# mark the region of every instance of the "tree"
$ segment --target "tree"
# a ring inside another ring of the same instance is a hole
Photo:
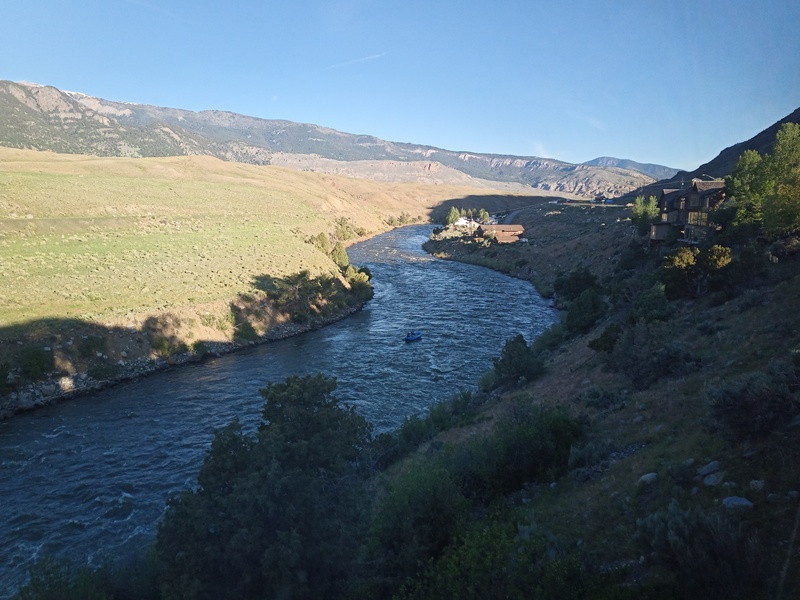
[[[587,333],[595,324],[600,319],[604,316],[607,307],[603,300],[594,288],[585,289],[574,301],[570,302],[565,323],[566,330],[572,333]]]
[[[754,150],[747,150],[739,158],[732,172],[726,179],[726,190],[732,201],[735,214],[732,221],[733,227],[747,237],[755,235],[761,227],[763,198],[766,190],[769,186],[766,175],[766,165],[760,154]]]
[[[763,205],[763,217],[765,232],[771,236],[785,235],[800,230],[800,125],[793,123],[785,123],[777,133],[773,154],[770,159],[770,170],[774,183],[765,195]]]
[[[491,219],[491,217],[487,210],[483,208],[481,208],[478,214],[478,221],[482,223],[488,223]]]
[[[345,269],[350,263],[345,247],[341,241],[337,241],[332,250],[331,251],[331,258],[341,269]]]
[[[648,233],[651,223],[658,217],[659,213],[657,198],[651,194],[646,201],[643,195],[638,195],[635,200],[631,215],[631,220],[637,227],[641,236]]]
[[[329,240],[328,235],[321,231],[318,235],[310,237],[310,242],[318,249],[325,254],[329,254],[331,249]]]
[[[341,407],[332,395],[337,382],[321,375],[288,378],[285,382],[270,384],[260,392],[265,399],[263,418],[256,435],[245,435],[237,421],[217,432],[200,472],[197,489],[186,491],[171,499],[159,529],[156,547],[163,566],[163,583],[167,597],[204,598],[241,598],[264,597],[329,598],[341,593],[354,561],[365,520],[362,514],[365,474],[360,458],[371,442],[371,426],[351,408]]]
[[[455,206],[451,206],[449,210],[445,219],[445,225],[453,225],[461,216],[459,210]]]
[[[516,336],[507,341],[499,358],[494,360],[495,381],[501,383],[513,381],[521,377],[525,378],[531,382],[544,372],[544,364],[542,360],[529,346],[521,334],[517,334]]]

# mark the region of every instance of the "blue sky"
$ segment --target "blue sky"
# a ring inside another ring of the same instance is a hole
[[[266,118],[318,124],[347,132],[456,150],[554,158],[579,163],[604,155],[694,170],[726,147],[749,138],[800,107],[800,3],[795,0],[505,0],[486,1],[272,0],[2,0],[0,7],[0,79],[35,82],[104,98],[195,110],[220,109]]]

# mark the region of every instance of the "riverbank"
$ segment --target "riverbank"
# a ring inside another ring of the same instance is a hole
[[[60,332],[49,331],[47,337],[56,343],[39,347],[41,354],[52,358],[53,364],[66,369],[35,381],[19,382],[21,368],[7,371],[5,384],[9,391],[0,397],[0,422],[15,415],[83,396],[111,387],[140,379],[154,373],[212,359],[258,345],[285,339],[315,330],[343,319],[361,310],[368,300],[363,300],[335,311],[322,313],[304,322],[294,322],[289,314],[266,309],[262,301],[262,322],[268,323],[259,334],[254,327],[255,315],[251,312],[247,321],[232,324],[232,330],[249,328],[244,338],[233,335],[227,340],[218,332],[190,345],[180,340],[177,333],[183,323],[195,328],[194,336],[202,325],[187,317],[169,313],[131,319],[142,323],[139,327],[116,325],[103,326],[87,324],[82,331],[78,325]],[[243,314],[246,310],[240,306],[230,314]],[[74,357],[66,359],[68,348],[74,348]],[[216,316],[216,324],[228,322]]]

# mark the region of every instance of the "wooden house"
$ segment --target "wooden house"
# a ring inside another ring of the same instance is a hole
[[[493,239],[498,243],[514,243],[520,241],[524,236],[525,231],[523,225],[509,224],[487,225],[482,224],[475,230],[475,238]]]
[[[673,229],[677,229],[679,238],[688,243],[697,243],[706,237],[711,226],[708,218],[710,211],[718,207],[725,199],[724,181],[719,180],[707,181],[693,179],[690,187],[683,189],[664,189],[659,197],[658,204],[660,220],[651,225],[650,238],[651,244],[659,243],[667,239]]]

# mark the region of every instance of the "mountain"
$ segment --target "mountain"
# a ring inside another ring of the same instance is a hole
[[[653,182],[653,178],[637,170],[619,166],[578,165],[546,158],[459,152],[422,145],[385,141],[373,136],[350,134],[315,125],[257,118],[219,110],[193,111],[106,100],[75,92],[65,92],[53,87],[21,82],[0,81],[0,146],[103,156],[147,157],[189,155],[208,155],[227,160],[259,165],[275,164],[317,171],[347,173],[353,176],[369,177],[372,172],[392,181],[431,180],[431,173],[436,173],[433,183],[462,183],[465,175],[473,180],[499,182],[518,188],[585,197],[604,196],[614,198]],[[357,161],[369,161],[370,165],[357,165]]]
[[[610,157],[600,157],[586,162],[581,164],[592,166],[611,167],[616,167],[631,170],[638,171],[657,180],[666,179],[675,175],[679,170],[674,168],[648,163],[639,163],[635,161],[627,159],[621,159]]]

